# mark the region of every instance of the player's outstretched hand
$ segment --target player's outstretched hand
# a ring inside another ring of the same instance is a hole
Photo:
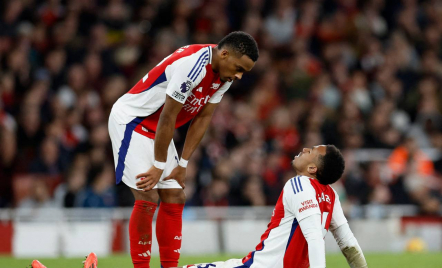
[[[163,170],[159,169],[154,166],[152,166],[146,173],[142,173],[137,175],[136,178],[137,180],[140,179],[136,184],[137,188],[144,191],[148,191],[152,189],[157,184],[160,179],[163,172]]]
[[[173,169],[169,176],[168,176],[163,180],[168,180],[173,179],[177,181],[180,186],[181,186],[184,190],[185,186],[186,168],[183,167],[179,165]]]

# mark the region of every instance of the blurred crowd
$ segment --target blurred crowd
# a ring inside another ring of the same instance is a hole
[[[233,85],[216,110],[209,130],[190,162],[187,173],[186,192],[189,206],[258,206],[275,204],[284,183],[294,175],[290,160],[303,148],[319,144],[336,144],[346,156],[346,171],[341,181],[335,185],[346,207],[368,204],[417,204],[422,214],[438,214],[441,208],[442,194],[442,165],[438,153],[427,154],[429,148],[442,150],[442,1],[432,0],[202,0],[4,0],[0,5],[0,207],[99,207],[132,206],[133,198],[125,185],[115,185],[113,160],[107,128],[108,115],[114,102],[160,61],[179,47],[194,43],[216,43],[231,30],[247,31],[258,41],[260,57],[253,70]],[[389,154],[383,159],[372,161],[358,161],[353,152],[361,149],[389,149]],[[178,150],[183,146],[186,131],[184,127],[176,131],[174,139]]]

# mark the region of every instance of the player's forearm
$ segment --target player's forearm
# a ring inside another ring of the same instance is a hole
[[[350,247],[346,247],[340,250],[342,251],[342,252],[346,258],[348,263],[351,268],[367,268],[368,266],[366,262],[365,258],[359,245],[357,243],[357,245]]]
[[[343,225],[332,231],[333,235],[339,246],[348,263],[351,268],[367,268],[368,266],[362,251],[356,239],[350,229],[348,223]]]
[[[191,124],[187,133],[185,142],[182,154],[182,158],[189,160],[191,156],[196,149],[197,147],[200,143],[209,125],[211,120],[211,116],[198,116],[196,117],[195,117]]]
[[[166,162],[167,158],[167,153],[169,145],[173,137],[174,131],[175,129],[176,117],[167,115],[161,115],[158,124],[156,133],[155,138],[154,148],[155,160],[161,162]]]

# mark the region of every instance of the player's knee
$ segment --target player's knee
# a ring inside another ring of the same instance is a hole
[[[158,191],[156,189],[145,192],[139,190],[131,189],[132,192],[134,196],[135,200],[141,200],[150,202],[154,203],[158,203],[159,197]]]
[[[181,189],[160,189],[159,192],[159,194],[161,201],[167,203],[184,204],[186,200],[186,196],[183,190]]]

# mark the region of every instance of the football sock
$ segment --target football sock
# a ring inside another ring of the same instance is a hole
[[[162,268],[177,267],[180,254],[182,235],[182,215],[184,204],[179,204],[165,203],[161,202],[159,208],[156,225],[156,234],[159,246],[160,258]]]
[[[152,236],[152,222],[153,218],[157,205],[157,204],[151,202],[140,200],[136,200],[134,206],[130,219],[129,226],[130,252],[134,268],[149,268],[151,256]]]

